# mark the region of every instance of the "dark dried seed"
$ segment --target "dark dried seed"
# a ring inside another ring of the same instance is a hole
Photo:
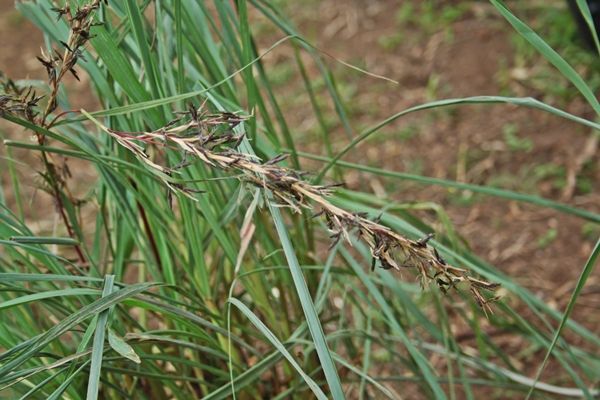
[[[322,209],[316,213],[315,213],[310,217],[312,218],[316,218],[324,214],[324,210]]]
[[[426,247],[428,242],[434,237],[434,233],[429,233],[429,234],[413,243],[415,245],[418,247]]]
[[[394,267],[384,259],[382,258],[380,259],[379,259],[381,264],[381,268],[385,269],[386,270],[393,269]]]
[[[447,265],[446,261],[440,256],[437,250],[438,249],[433,248],[434,254],[436,258],[437,261],[442,265]]]
[[[287,154],[280,154],[265,163],[265,165],[273,165],[285,160],[286,159],[290,156]]]
[[[59,41],[69,52],[73,52],[73,51],[69,45],[65,42],[63,41]]]
[[[74,77],[79,81],[80,81],[80,79],[74,68],[73,68],[69,69],[69,70]]]
[[[383,212],[379,214],[373,221],[374,223],[379,224],[382,218],[383,214]]]

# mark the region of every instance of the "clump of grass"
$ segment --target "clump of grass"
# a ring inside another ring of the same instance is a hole
[[[434,242],[426,233],[434,230],[406,210],[367,193],[354,192],[319,183],[329,168],[352,168],[387,179],[406,179],[547,207],[598,223],[600,215],[539,197],[493,188],[367,167],[339,160],[345,153],[403,115],[425,109],[467,103],[506,103],[536,108],[599,130],[599,125],[530,98],[478,97],[440,100],[406,109],[354,137],[337,156],[328,145],[328,157],[307,155],[328,164],[314,181],[307,178],[295,148],[286,115],[269,82],[269,69],[257,54],[248,5],[286,37],[271,48],[287,42],[297,48],[297,61],[326,144],[330,144],[329,129],[336,121],[354,135],[334,78],[317,53],[269,3],[261,0],[229,2],[112,0],[109,8],[94,0],[71,8],[43,0],[17,2],[17,6],[48,35],[49,45],[39,58],[49,74],[46,98],[5,78],[0,101],[0,116],[37,134],[37,143],[6,139],[5,146],[39,152],[48,160],[42,171],[63,222],[49,235],[34,228],[26,216],[16,216],[0,195],[0,395],[10,398],[104,398],[143,397],[178,399],[271,398],[304,397],[309,390],[316,398],[375,397],[397,398],[394,381],[426,398],[476,398],[497,386],[505,392],[533,389],[560,395],[591,394],[584,379],[597,379],[597,357],[587,349],[600,343],[597,335],[568,319],[571,307],[562,315],[515,281],[471,253],[451,231]],[[511,335],[532,349],[547,349],[564,368],[560,376],[573,379],[577,388],[536,383],[514,363],[494,334]],[[56,98],[65,76],[87,73],[105,110],[81,114],[59,107]],[[93,219],[78,216],[81,201],[69,195],[67,168],[49,156],[76,158],[97,168],[97,179],[86,197]],[[310,60],[320,72],[324,91],[336,107],[329,113],[312,93]],[[510,301],[497,302],[494,315],[470,311],[477,303],[487,312],[495,286],[494,281],[510,292]],[[389,272],[415,270],[422,285],[432,284],[427,292]],[[600,252],[596,247],[571,298],[573,303]],[[175,114],[182,101],[206,97],[206,105]],[[460,301],[447,304],[434,285],[445,291],[458,285]],[[557,339],[563,326],[568,326],[579,344]],[[282,166],[287,150],[292,152],[294,169]],[[570,76],[588,99],[592,97],[574,74]],[[363,267],[371,261],[382,267],[369,274]],[[20,179],[11,171],[13,191],[19,192]],[[267,204],[271,216],[256,212],[258,204]],[[8,157],[0,159],[14,171],[18,163]],[[278,206],[294,211],[284,221]],[[479,352],[463,341],[472,336]],[[253,108],[256,119],[238,112]],[[562,320],[559,331],[553,329],[554,320]],[[75,245],[82,254],[71,257]],[[317,246],[320,239],[333,247]]]

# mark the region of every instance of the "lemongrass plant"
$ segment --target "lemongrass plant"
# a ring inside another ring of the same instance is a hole
[[[390,207],[374,196],[319,183],[331,169],[353,168],[382,176],[460,188],[555,209],[598,224],[599,214],[534,196],[492,188],[380,170],[342,161],[344,154],[398,118],[415,111],[464,103],[508,103],[542,110],[598,130],[600,125],[530,98],[482,97],[440,100],[403,111],[353,137],[342,151],[335,155],[325,134],[327,157],[296,152],[294,136],[269,81],[269,72],[257,51],[249,20],[249,11],[262,15],[286,37],[271,47],[288,46],[308,54],[321,72],[341,126],[351,126],[333,78],[316,51],[269,2],[152,0],[75,1],[57,5],[45,0],[17,2],[18,9],[44,31],[48,46],[38,58],[49,75],[45,97],[4,76],[0,105],[0,117],[35,134],[36,143],[10,139],[4,145],[42,154],[42,184],[53,200],[61,222],[52,232],[35,230],[28,217],[2,202],[0,214],[0,396],[10,398],[144,398],[149,399],[298,398],[309,394],[317,398],[401,397],[403,391],[427,398],[476,398],[491,387],[511,394],[536,390],[545,395],[593,397],[598,392],[588,384],[598,380],[598,335],[567,318],[599,252],[597,245],[563,315],[446,235],[431,236],[431,229],[408,214],[385,211]],[[500,328],[553,356],[572,385],[540,382],[527,371],[520,371],[489,332]],[[500,2],[492,1],[501,14],[574,84],[600,116],[597,99],[576,72]],[[82,110],[59,95],[67,75],[89,76],[101,110]],[[96,170],[94,183],[69,180],[69,163]],[[452,328],[461,325],[474,333],[478,349],[464,349]],[[307,175],[300,162],[300,155],[327,162],[319,174]],[[16,160],[7,159],[13,186],[2,189],[20,193],[19,180],[14,173]],[[510,300],[490,303],[499,284]],[[86,198],[77,198],[69,184],[87,188]],[[568,340],[559,338],[563,327],[571,328]],[[302,58],[297,58],[299,70],[305,76]],[[313,102],[318,120],[324,112]],[[312,96],[311,82],[306,78],[307,94]]]

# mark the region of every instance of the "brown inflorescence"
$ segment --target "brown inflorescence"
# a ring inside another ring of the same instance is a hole
[[[9,114],[23,118],[35,125],[44,129],[51,128],[65,112],[60,113],[51,120],[47,119],[57,108],[57,101],[59,89],[64,77],[69,73],[79,80],[75,67],[80,60],[85,61],[83,54],[84,47],[92,36],[91,29],[96,23],[94,19],[95,12],[99,9],[102,3],[107,4],[107,0],[91,0],[88,4],[79,6],[72,10],[68,4],[60,8],[53,8],[59,19],[64,18],[69,26],[69,35],[66,41],[59,41],[64,49],[62,53],[57,48],[47,53],[42,50],[42,54],[36,58],[43,65],[47,73],[50,92],[47,96],[38,96],[32,88],[21,89],[11,80],[0,73],[0,85],[2,89],[0,96],[0,117]],[[63,202],[63,196],[71,197],[64,178],[69,176],[69,171],[66,162],[58,163],[43,149],[46,141],[46,136],[36,130],[35,134],[38,144],[42,147],[41,154],[45,171],[40,173],[46,186],[41,188],[53,196],[57,210],[61,216],[70,237],[76,238],[74,229],[67,215]],[[82,265],[87,264],[87,259],[79,245],[74,245],[75,250]],[[40,99],[47,98],[45,107],[42,112],[38,111]],[[77,203],[73,198],[71,203]]]
[[[150,132],[124,132],[105,128],[106,132],[116,139],[119,144],[131,151],[148,165],[168,177],[175,173],[177,168],[171,168],[155,163],[147,154],[144,145],[153,145],[159,148],[172,148],[182,152],[184,159],[190,157],[198,159],[210,167],[225,171],[237,171],[240,179],[270,191],[277,201],[297,212],[319,209],[315,216],[324,216],[334,245],[342,238],[351,244],[351,234],[355,233],[370,249],[374,267],[377,261],[383,269],[401,270],[405,268],[417,269],[423,287],[433,281],[444,293],[461,283],[466,283],[476,302],[487,312],[490,304],[497,297],[484,295],[484,291],[494,292],[500,285],[475,278],[465,269],[449,265],[429,243],[432,234],[418,240],[412,240],[401,235],[377,221],[369,220],[363,213],[352,213],[334,205],[327,198],[337,185],[314,185],[305,180],[306,173],[287,168],[279,165],[287,156],[281,155],[264,162],[254,155],[243,153],[237,149],[243,138],[243,134],[235,134],[233,128],[248,118],[231,113],[208,113],[190,106],[187,111],[161,129]],[[181,192],[191,197],[192,190],[165,178],[164,183],[172,190]]]

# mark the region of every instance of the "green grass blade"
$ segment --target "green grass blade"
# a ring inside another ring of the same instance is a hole
[[[8,165],[8,170],[10,177],[14,196],[18,214],[20,220],[24,220],[23,201],[21,194],[21,187],[19,179],[16,172],[15,165],[17,162],[12,156],[12,149],[7,146],[6,151],[8,157],[6,161]],[[5,142],[4,138],[2,142]]]
[[[49,343],[74,326],[95,314],[107,309],[113,305],[119,303],[125,299],[146,290],[157,284],[141,283],[121,289],[97,300],[81,308],[41,335],[18,355],[11,360],[0,367],[0,376],[7,374],[29,360],[35,354]]]
[[[80,242],[72,238],[64,237],[52,237],[30,236],[13,236],[8,239],[17,243],[25,244],[56,245],[76,245]]]
[[[98,397],[100,377],[107,325],[109,309],[106,309],[98,314],[92,349],[90,369],[87,390],[87,400],[96,400]],[[113,292],[114,284],[114,275],[107,275],[105,278],[102,296],[105,297],[109,295]]]
[[[535,383],[538,382],[545,367],[556,345],[574,307],[576,303],[577,299],[594,268],[600,255],[600,238],[599,238],[578,279],[575,288],[572,293],[562,318],[546,354],[536,374],[535,381],[528,392],[527,399],[531,397],[535,388]],[[591,394],[588,392],[585,397],[592,398]]]
[[[502,15],[515,29],[518,33],[534,47],[537,51],[560,71],[579,91],[589,103],[598,116],[600,116],[600,104],[591,89],[570,64],[565,60],[526,24],[515,16],[501,1],[495,0],[490,0],[491,2]]]
[[[576,0],[577,5],[584,19],[593,38],[594,43],[596,47],[596,50],[600,56],[600,43],[593,19],[590,10],[589,6],[586,0]]]
[[[184,63],[183,58],[184,54],[183,45],[182,13],[182,0],[174,0],[174,12],[175,26],[176,44],[177,66],[177,89],[178,93],[182,93],[184,90],[184,83],[185,79],[184,72]]]
[[[600,131],[600,124],[585,119],[571,114],[530,97],[525,97],[521,98],[517,97],[489,96],[475,96],[471,97],[446,99],[433,101],[408,108],[393,115],[376,125],[367,129],[357,136],[336,155],[320,172],[316,179],[317,182],[321,181],[326,172],[339,160],[352,149],[376,132],[398,119],[411,113],[436,108],[464,104],[492,104],[499,103],[510,104],[538,109],[592,128],[597,131]],[[600,132],[593,132],[599,136]]]
[[[140,364],[141,362],[140,358],[133,348],[122,338],[115,333],[112,329],[109,329],[108,339],[110,347],[116,352],[122,356],[132,361],[137,364]]]
[[[145,72],[148,76],[148,79],[153,97],[157,98],[161,97],[161,86],[157,77],[156,64],[151,54],[143,23],[143,17],[139,6],[135,0],[126,0],[126,4],[128,16],[129,16],[128,21],[130,24],[137,44],[137,48],[140,50]]]
[[[57,372],[56,374],[50,375],[45,379],[40,382],[32,388],[29,391],[19,398],[19,400],[25,400],[31,398],[30,395],[31,396],[36,393],[40,390],[48,383],[56,379],[57,379],[58,375],[65,371],[65,369],[62,370]]]
[[[232,385],[239,389],[255,384],[256,382],[264,372],[275,365],[283,357],[280,351],[276,351],[263,358],[257,364],[243,372],[242,374],[238,375],[232,383],[229,382],[205,396],[202,400],[220,400],[232,398]]]
[[[339,377],[326,341],[325,336],[304,277],[300,267],[292,244],[289,237],[279,209],[268,200],[267,202],[280,240],[283,248],[302,308],[322,366],[327,381],[332,395],[334,399],[345,399],[344,394]]]
[[[229,298],[228,301],[230,302],[242,312],[250,321],[289,362],[300,375],[313,392],[318,399],[327,399],[327,398],[321,389],[310,376],[305,373],[300,366],[281,342],[261,320],[243,303],[234,298]]]
[[[390,399],[397,399],[397,397],[387,388],[378,382],[373,378],[337,354],[334,353],[333,356],[336,362],[341,364],[357,375],[361,377],[361,380],[367,381],[375,387],[386,397]]]
[[[427,185],[433,185],[470,191],[483,194],[515,201],[523,202],[533,204],[542,207],[552,208],[564,213],[574,215],[593,222],[600,223],[600,215],[593,212],[582,209],[541,197],[512,191],[493,187],[471,184],[450,180],[387,170],[344,161],[337,161],[336,165],[360,171],[382,176],[412,181]],[[298,156],[314,160],[322,161],[330,163],[333,159],[304,152],[298,152]]]
[[[100,278],[81,276],[59,275],[55,274],[11,273],[2,272],[4,273],[0,273],[0,283],[13,282],[38,282],[42,281],[63,282],[99,282],[104,281]]]
[[[65,380],[48,398],[48,400],[56,400],[62,398],[63,394],[67,389],[72,382],[78,375],[81,372],[88,366],[89,362],[90,361],[86,361],[76,370],[70,375]]]
[[[50,291],[46,291],[39,293],[34,293],[29,295],[21,296],[12,300],[0,302],[0,310],[20,305],[47,299],[59,297],[71,296],[94,295],[98,295],[99,293],[98,289],[75,288],[66,289]],[[1,278],[0,282],[2,282]]]
[[[411,342],[405,330],[397,320],[394,314],[393,308],[388,302],[380,291],[369,277],[362,267],[347,250],[342,248],[340,251],[343,257],[347,260],[351,267],[367,289],[375,301],[381,309],[382,313],[387,317],[386,321],[393,329],[394,334],[399,336],[404,345],[422,374],[425,380],[431,389],[433,394],[436,399],[447,399],[438,382],[438,378],[427,360],[424,356]]]

